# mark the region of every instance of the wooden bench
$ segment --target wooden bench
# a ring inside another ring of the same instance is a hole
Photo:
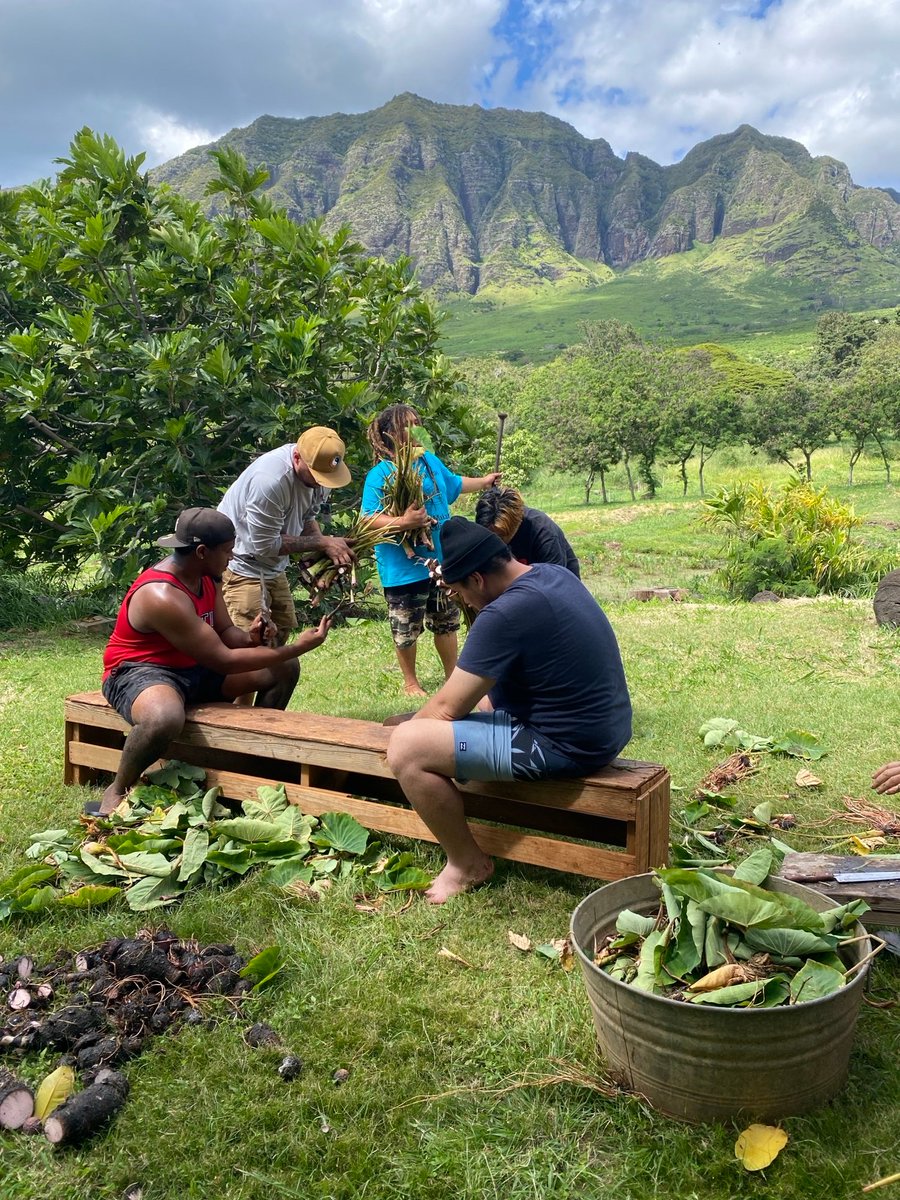
[[[236,800],[255,798],[259,785],[283,783],[289,800],[314,816],[329,811],[347,811],[368,828],[429,841],[437,840],[405,800],[385,758],[391,730],[373,722],[290,711],[284,712],[219,703],[191,708],[182,735],[170,746],[169,757],[205,767],[208,786],[221,785],[225,796]],[[534,782],[468,782],[462,786],[468,818],[479,845],[491,855],[612,881],[666,863],[669,837],[669,773],[660,765],[622,759],[588,778]],[[65,706],[65,783],[95,784],[98,771],[115,772],[128,726],[97,692],[69,696]]]

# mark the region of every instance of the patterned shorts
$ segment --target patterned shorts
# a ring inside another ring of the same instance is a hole
[[[453,722],[455,770],[457,780],[500,780],[539,779],[547,777],[578,777],[584,774],[583,769],[555,748],[547,739],[530,727],[512,718],[508,712],[497,710],[489,713],[476,712]]]
[[[384,588],[392,637],[395,645],[401,649],[415,645],[425,628],[436,636],[458,632],[460,625],[460,612],[455,600],[451,597],[432,580],[424,580],[420,583]]]

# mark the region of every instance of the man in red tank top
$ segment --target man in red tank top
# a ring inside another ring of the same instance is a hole
[[[229,618],[219,583],[233,550],[235,533],[231,519],[214,509],[190,508],[180,514],[173,534],[158,540],[160,545],[171,550],[170,556],[141,574],[127,591],[104,655],[103,694],[111,705],[131,724],[116,776],[100,801],[85,808],[103,814],[111,812],[148,766],[161,756],[183,729],[186,705],[256,693],[256,706],[285,709],[299,679],[298,657],[324,643],[332,622],[327,618],[288,645],[269,647],[263,644],[266,632],[261,615],[248,631],[238,629]]]

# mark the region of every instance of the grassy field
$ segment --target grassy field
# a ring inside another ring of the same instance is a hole
[[[585,879],[500,863],[494,883],[439,910],[394,896],[374,915],[354,908],[355,881],[340,882],[316,906],[281,895],[250,876],[231,890],[203,892],[158,915],[181,936],[234,941],[244,953],[278,941],[288,961],[279,986],[249,1003],[245,1017],[164,1037],[128,1067],[132,1096],[110,1132],[79,1152],[53,1153],[43,1139],[1,1136],[0,1200],[113,1200],[137,1182],[145,1200],[323,1198],[382,1200],[632,1198],[844,1197],[899,1169],[900,1078],[898,1010],[863,1007],[848,1085],[833,1104],[810,1116],[785,1120],[789,1144],[769,1170],[749,1176],[734,1159],[734,1129],[685,1126],[661,1117],[632,1096],[609,1099],[573,1083],[505,1089],[530,1077],[558,1074],[557,1059],[592,1074],[600,1071],[584,987],[578,974],[510,947],[508,929],[542,942],[565,934],[571,910],[593,885]],[[675,810],[717,760],[696,735],[705,718],[729,715],[760,735],[804,727],[818,734],[829,753],[814,767],[824,785],[813,793],[796,787],[797,761],[770,757],[734,791],[743,814],[765,799],[799,819],[785,839],[800,849],[840,845],[861,828],[840,820],[822,826],[846,796],[867,797],[871,770],[899,753],[900,639],[873,624],[870,602],[829,599],[753,606],[726,603],[716,585],[717,539],[696,527],[697,496],[683,502],[669,477],[658,500],[631,504],[617,483],[611,505],[580,505],[577,480],[545,479],[529,499],[553,512],[568,531],[619,637],[635,704],[635,735],[628,754],[666,763],[673,775]],[[102,641],[63,628],[10,637],[0,653],[0,872],[19,866],[31,831],[74,821],[86,791],[62,787],[62,699],[97,684]],[[308,656],[293,707],[376,720],[405,706],[385,624],[376,621],[336,630],[323,648]],[[120,908],[0,927],[0,954],[82,947],[134,931],[147,922]],[[900,498],[869,462],[852,494],[860,512],[879,522],[865,531],[887,545],[900,518]],[[248,1049],[239,1035],[252,1020],[268,1020],[305,1061],[304,1075],[287,1085],[274,1074],[278,1056]],[[690,586],[692,602],[637,604],[626,593],[644,583]],[[893,959],[875,969],[872,998],[900,1001],[900,970]],[[738,457],[711,470],[711,484],[760,469],[752,460]],[[821,479],[843,480],[844,462],[836,449],[822,456]],[[428,647],[422,678],[432,689],[440,684],[439,662]],[[439,854],[416,843],[419,865],[437,870]],[[24,1072],[37,1080],[53,1063],[31,1060]],[[443,946],[466,959],[471,970],[437,955]],[[341,1089],[330,1080],[338,1066],[352,1071]]]

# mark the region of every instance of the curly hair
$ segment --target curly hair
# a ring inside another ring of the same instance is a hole
[[[372,420],[367,428],[366,435],[372,449],[374,462],[393,459],[396,447],[396,437],[399,432],[405,429],[411,424],[417,424],[421,421],[418,411],[409,404],[398,403],[388,407]]]
[[[524,515],[524,501],[519,491],[515,488],[494,486],[483,492],[477,502],[475,511],[476,523],[490,529],[506,544],[514,537],[520,526]]]

